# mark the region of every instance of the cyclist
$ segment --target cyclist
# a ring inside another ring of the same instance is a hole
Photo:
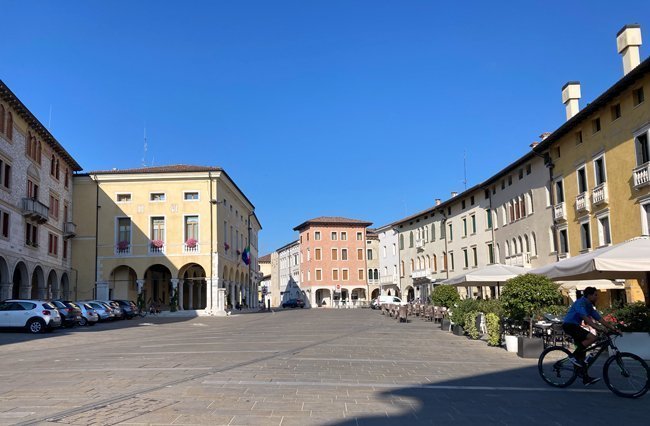
[[[589,286],[583,292],[583,296],[573,303],[564,319],[563,328],[566,333],[572,337],[576,345],[576,349],[569,358],[573,364],[583,369],[583,383],[586,385],[591,385],[598,382],[601,378],[594,378],[589,376],[587,370],[588,366],[585,362],[586,349],[596,341],[598,337],[580,326],[584,322],[595,329],[599,328],[597,322],[614,332],[618,333],[615,327],[603,319],[594,306],[598,296],[597,288]]]

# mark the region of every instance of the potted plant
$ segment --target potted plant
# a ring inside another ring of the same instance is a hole
[[[457,291],[454,287],[446,285],[440,285],[435,287],[431,294],[430,299],[433,305],[439,307],[444,307],[448,309],[460,300],[460,297]],[[442,330],[450,331],[451,325],[451,321],[449,316],[445,315],[441,321],[441,326]]]
[[[486,323],[488,334],[488,346],[501,346],[501,326],[499,316],[495,313],[490,312],[486,314]]]
[[[197,245],[197,240],[191,237],[187,239],[185,244],[186,244],[187,247],[191,249],[195,248]]]
[[[124,251],[128,250],[129,246],[130,245],[128,241],[119,241],[117,245],[117,248],[119,252],[124,252]]]
[[[473,313],[472,316],[475,327],[476,313],[479,303],[476,299],[463,299],[456,303],[451,310],[451,320],[454,325],[453,332],[457,335],[465,335],[465,327],[471,327],[471,324],[467,324],[468,314]]]
[[[525,358],[537,358],[544,349],[542,339],[533,337],[533,323],[545,308],[558,304],[561,300],[561,295],[556,284],[544,276],[531,274],[524,274],[508,280],[501,296],[501,300],[504,312],[510,319],[517,321],[528,321],[528,337],[518,336],[518,356]]]
[[[615,344],[621,352],[628,352],[633,353],[646,360],[650,360],[650,308],[647,307],[643,301],[630,304],[622,305],[617,305],[606,311],[604,319],[618,324],[618,328],[622,331],[623,336],[617,338]]]
[[[164,241],[163,241],[159,239],[156,239],[151,241],[151,247],[155,249],[162,249],[164,245]]]

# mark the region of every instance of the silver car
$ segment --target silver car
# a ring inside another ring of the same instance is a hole
[[[94,309],[98,316],[100,321],[110,320],[114,318],[114,314],[112,309],[108,306],[100,302],[92,301],[88,301],[86,302],[82,302],[88,305],[93,309]]]
[[[32,333],[42,333],[48,330],[61,326],[61,317],[56,307],[47,301],[39,300],[33,300],[13,299],[0,302],[0,327],[21,327],[25,328]]]
[[[87,325],[91,326],[96,324],[99,320],[99,316],[95,309],[87,303],[81,302],[74,302],[78,306],[82,313],[81,318],[78,322],[81,327]]]

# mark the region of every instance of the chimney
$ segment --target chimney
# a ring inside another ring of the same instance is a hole
[[[633,69],[640,64],[640,60],[639,47],[642,43],[640,24],[630,24],[624,26],[617,34],[617,47],[618,53],[622,55],[623,59],[624,75],[628,74]]]
[[[565,84],[562,88],[562,101],[566,107],[566,111],[567,121],[577,114],[579,111],[579,100],[581,97],[580,82],[576,81],[570,81]]]
[[[532,142],[529,146],[530,146],[530,148],[534,149],[538,144],[539,146],[539,142],[535,141],[536,142]]]
[[[457,196],[459,194],[456,192],[451,192],[451,196],[452,198]]]
[[[542,141],[549,137],[551,134],[551,132],[545,132],[538,136],[540,137]]]
[[[435,201],[435,205],[437,206],[441,204],[441,200],[440,198],[436,198]]]

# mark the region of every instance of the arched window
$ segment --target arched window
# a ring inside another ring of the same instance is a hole
[[[13,139],[13,117],[11,112],[8,112],[7,116],[7,121],[6,134],[8,139],[11,140]]]
[[[532,214],[534,211],[533,197],[533,193],[531,189],[526,195],[527,201],[528,214]]]
[[[372,269],[368,269],[368,279],[371,280],[373,279],[373,276]]]
[[[442,255],[443,257],[443,270],[445,270],[445,272],[448,268],[448,264],[447,253],[445,252],[444,251]]]
[[[417,259],[417,262],[418,270],[422,269],[422,260],[419,256]]]
[[[5,133],[5,110],[4,105],[0,104],[0,133]]]
[[[375,280],[378,280],[379,278],[379,274],[378,269],[374,269],[374,276]]]
[[[50,172],[51,176],[53,176],[55,175],[56,161],[55,157],[56,156],[52,155],[51,160],[51,167]]]
[[[532,246],[532,254],[533,256],[537,256],[537,249],[536,236],[534,232],[531,234]]]
[[[404,261],[401,261],[400,266],[400,276],[404,276],[404,270],[405,268]]]
[[[25,145],[25,154],[29,157],[31,157],[31,153],[30,151],[31,147],[31,143],[32,137],[31,132],[28,132]]]
[[[430,256],[428,255],[426,255],[425,262],[425,267],[426,269],[430,269],[431,266],[430,261]]]
[[[410,261],[410,272],[413,272],[414,270],[414,261],[412,258]]]
[[[401,250],[405,249],[404,248],[404,236],[402,233],[399,238],[400,251]]]
[[[501,260],[501,255],[500,246],[498,243],[496,246],[496,258],[498,263],[504,263],[502,259]]]
[[[55,177],[57,180],[59,179],[60,165],[59,159],[56,159]]]
[[[517,245],[517,241],[516,238],[513,238],[512,241],[512,245],[511,250],[512,248],[511,255],[515,255],[515,254],[519,253],[519,249]]]
[[[524,248],[523,241],[521,236],[519,236],[518,239],[518,249],[519,249],[518,253],[520,253],[524,252]]]
[[[410,231],[410,246],[408,247],[413,247],[414,245],[414,236],[413,231]]]
[[[432,268],[434,272],[437,272],[437,257],[434,253],[433,258],[433,268]]]
[[[526,198],[525,196],[521,198],[520,204],[520,208],[521,212],[520,215],[521,217],[525,217],[526,215]]]
[[[507,240],[504,245],[505,253],[505,258],[508,258],[510,255],[510,244]]]
[[[528,253],[530,253],[530,249],[529,240],[527,235],[524,235],[525,252]]]

